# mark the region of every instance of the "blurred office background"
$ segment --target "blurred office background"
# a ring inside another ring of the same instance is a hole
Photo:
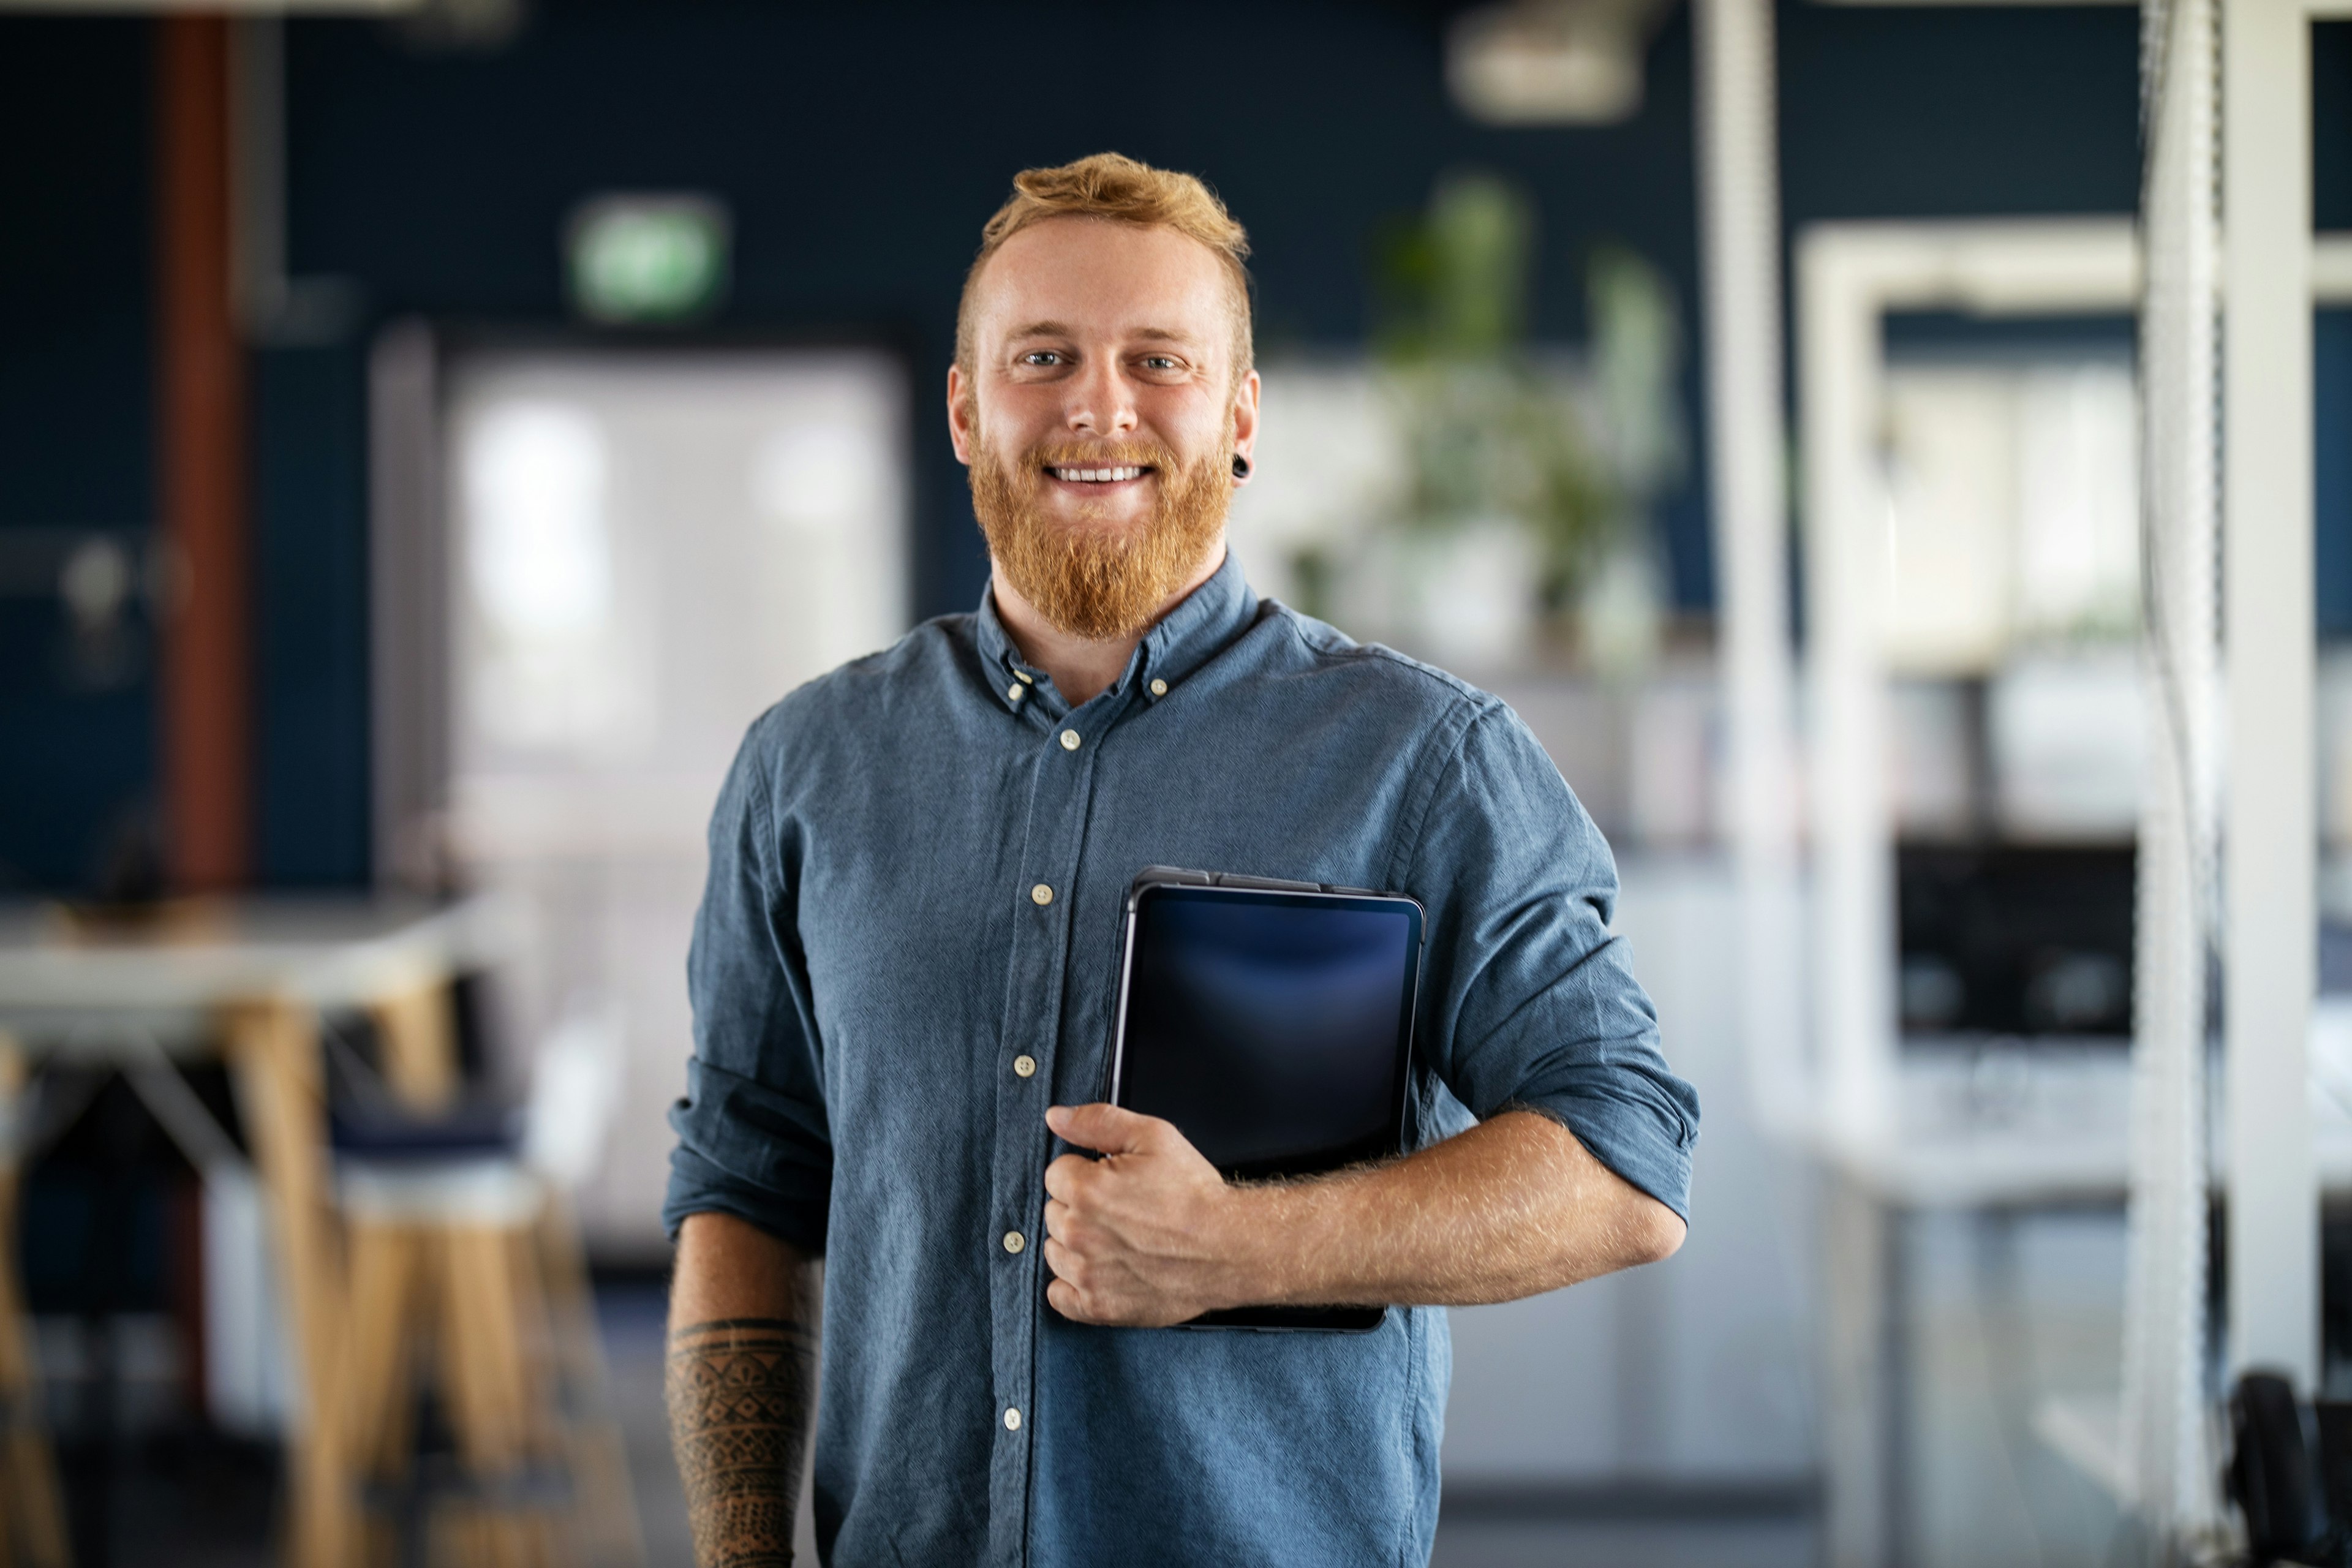
[[[39,1464],[11,1462],[0,1561],[247,1564],[315,1545],[322,1367],[409,1409],[345,1489],[383,1561],[504,1561],[533,1510],[572,1517],[562,1561],[687,1561],[659,1406],[666,1111],[689,1045],[681,972],[709,803],[742,726],[783,690],[981,595],[986,563],[939,408],[961,272],[1013,171],[1108,148],[1209,178],[1252,234],[1265,435],[1232,537],[1259,589],[1488,685],[1523,714],[1619,852],[1622,930],[1705,1114],[1689,1243],[1670,1264],[1520,1304],[1457,1312],[1439,1564],[2105,1563],[2129,1537],[2111,1441],[2124,1352],[2137,856],[2151,747],[2142,688],[2145,474],[2131,226],[2143,203],[2142,16],[2127,4],[1766,5],[1772,336],[1791,658],[1830,624],[1803,531],[1820,467],[1805,426],[1811,301],[1846,310],[1834,258],[1925,247],[1927,286],[1880,290],[1855,467],[1882,549],[1869,768],[1884,797],[1885,890],[1864,938],[1889,1022],[1874,1156],[1838,1158],[1801,1103],[1822,1080],[1756,1043],[1723,670],[1725,563],[1705,250],[1708,161],[1692,11],[1675,0],[1140,5],[466,0],[264,6],[227,18],[6,0],[0,16],[0,990],[16,1280],[0,1420],[53,1452],[58,1528],[43,1527]],[[2319,1137],[2351,1133],[2352,797],[2352,296],[2315,313],[2313,599]],[[2318,231],[2352,230],[2352,23],[2311,29],[2312,209]],[[486,1237],[544,1334],[467,1340],[467,1238]],[[2093,278],[1995,309],[1950,279],[2050,242]],[[1790,1016],[1823,1027],[1843,974],[1791,883]],[[507,1353],[561,1393],[552,1429],[485,1437]],[[2324,1373],[2352,1363],[2352,1234],[2327,1230]],[[1834,781],[1799,774],[1787,836],[1820,841]],[[447,1342],[453,1373],[367,1363],[371,1346]]]

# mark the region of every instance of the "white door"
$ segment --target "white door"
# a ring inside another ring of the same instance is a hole
[[[509,895],[525,921],[522,955],[500,978],[506,1037],[531,1055],[551,1040],[609,1068],[611,1113],[600,1141],[574,1126],[571,1156],[588,1172],[579,1201],[590,1241],[606,1255],[656,1254],[669,1138],[664,1111],[682,1089],[690,1033],[683,965],[705,866],[704,829],[724,773],[749,722],[793,688],[845,660],[889,645],[908,626],[908,387],[900,361],[880,351],[835,350],[551,350],[474,352],[450,364],[444,410],[450,659],[449,837],[457,861],[483,889]]]

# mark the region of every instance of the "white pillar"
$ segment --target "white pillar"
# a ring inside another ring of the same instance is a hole
[[[1759,1119],[1771,1132],[1793,1134],[1810,1113],[1802,1032],[1803,932],[1798,892],[1786,481],[1773,15],[1770,0],[1698,0],[1695,14],[1700,229],[1704,245],[1705,359],[1719,653],[1727,730],[1726,831],[1733,854],[1738,897],[1743,1046]]]
[[[2309,1394],[2319,1374],[2318,1201],[2307,1085],[2307,1032],[2315,987],[2312,320],[2309,24],[2302,0],[2223,0],[2223,565],[2228,710],[2225,1003],[2229,1169],[2229,1367],[2275,1367]]]

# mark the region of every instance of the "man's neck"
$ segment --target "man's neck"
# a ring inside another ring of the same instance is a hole
[[[1050,677],[1058,693],[1075,709],[1110,687],[1124,670],[1137,646],[1149,630],[1218,571],[1226,557],[1226,542],[1221,536],[1198,570],[1160,605],[1144,626],[1125,637],[1098,641],[1074,637],[1052,626],[1011,584],[999,564],[992,558],[992,591],[999,616],[1025,659]]]

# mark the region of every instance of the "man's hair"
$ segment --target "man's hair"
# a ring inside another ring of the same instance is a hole
[[[1210,188],[1194,175],[1159,169],[1115,153],[1101,153],[1056,167],[1024,170],[1014,177],[1014,194],[984,226],[981,247],[966,277],[959,311],[955,359],[969,376],[973,371],[974,300],[981,274],[996,251],[1016,233],[1052,217],[1075,216],[1170,228],[1207,247],[1223,265],[1232,284],[1235,323],[1233,374],[1236,383],[1252,366],[1254,357],[1246,258],[1250,250],[1245,231]]]

